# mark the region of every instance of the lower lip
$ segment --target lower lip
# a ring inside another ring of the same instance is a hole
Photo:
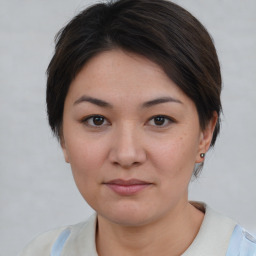
[[[107,186],[115,192],[120,195],[126,196],[133,195],[141,191],[150,186],[150,184],[140,184],[128,185],[110,184],[106,184]]]

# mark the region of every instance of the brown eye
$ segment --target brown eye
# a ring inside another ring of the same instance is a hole
[[[105,120],[105,118],[100,116],[96,116],[92,118],[92,121],[95,126],[99,126],[103,124]]]
[[[101,127],[106,125],[109,124],[105,117],[100,115],[92,115],[88,117],[82,121],[86,126],[95,127]]]
[[[167,116],[158,115],[153,117],[149,120],[148,124],[151,126],[159,127],[159,128],[163,127],[167,127],[168,126],[174,122],[171,118]]]
[[[160,126],[161,126],[165,123],[166,119],[165,117],[159,116],[157,117],[155,117],[154,120],[155,125]]]

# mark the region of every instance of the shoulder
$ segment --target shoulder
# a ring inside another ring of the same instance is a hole
[[[226,256],[241,255],[253,256],[256,255],[256,239],[241,227],[242,226],[237,225],[236,226],[232,234],[227,252]]]
[[[216,226],[218,222],[219,235],[221,236],[221,233],[225,234],[226,231],[228,231],[227,236],[228,240],[228,244],[225,256],[244,255],[251,256],[255,256],[256,254],[256,239],[237,223],[230,219],[219,214],[208,208],[209,213],[210,211],[211,218],[215,220],[215,222]],[[231,235],[230,231],[232,231]]]
[[[194,255],[198,256],[202,256],[206,255],[211,256],[221,255],[226,256],[242,255],[255,256],[256,254],[256,244],[253,245],[254,238],[252,237],[233,220],[220,214],[212,209],[204,203],[191,202],[195,207],[205,212],[205,216],[203,222],[197,235],[195,239],[183,256],[190,256]]]
[[[23,250],[20,254],[19,256],[27,256],[38,255],[36,256],[50,255],[51,248],[53,244],[63,230],[65,230],[65,227],[61,228],[49,231],[42,234],[41,234],[32,240]]]
[[[18,256],[32,256],[59,255],[57,251],[62,249],[66,244],[69,240],[73,240],[77,237],[79,237],[82,233],[84,237],[88,236],[92,233],[94,233],[94,228],[96,219],[96,215],[94,213],[87,221],[83,222],[73,225],[67,226],[49,231],[39,235],[30,242],[23,250]]]
[[[205,212],[205,215],[199,231],[193,242],[187,250],[182,256],[193,256],[191,255],[202,256],[207,255],[209,256],[224,255],[227,250],[230,238],[234,229],[236,225],[236,222],[216,212],[207,205],[203,203],[191,202],[194,206],[200,210]]]

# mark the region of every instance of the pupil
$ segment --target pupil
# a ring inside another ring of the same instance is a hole
[[[165,118],[163,117],[155,117],[154,120],[155,120],[155,124],[158,125],[163,125],[165,121]]]
[[[94,117],[93,119],[93,123],[96,125],[102,125],[104,121],[104,118],[102,117]]]

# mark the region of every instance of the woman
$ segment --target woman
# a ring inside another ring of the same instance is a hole
[[[70,163],[75,181],[81,194],[96,213],[88,221],[48,232],[38,237],[27,246],[21,255],[88,255],[92,256],[119,255],[215,255],[256,255],[256,245],[254,239],[233,221],[214,212],[206,204],[188,201],[188,185],[192,175],[197,176],[203,164],[206,152],[215,142],[219,132],[221,107],[220,95],[221,91],[221,77],[218,59],[211,39],[205,28],[189,13],[175,4],[162,0],[123,0],[102,4],[97,4],[83,11],[58,33],[55,52],[48,69],[47,94],[47,107],[50,126],[60,141],[66,162]]]

